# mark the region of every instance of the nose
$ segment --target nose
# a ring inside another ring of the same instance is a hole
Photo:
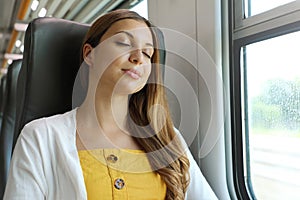
[[[129,57],[130,62],[134,63],[134,64],[138,65],[143,63],[143,55],[141,50],[139,49],[137,49],[130,52],[130,59]]]

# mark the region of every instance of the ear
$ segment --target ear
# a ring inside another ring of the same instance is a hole
[[[90,66],[93,66],[92,51],[93,49],[91,45],[86,43],[85,45],[84,43],[83,50],[83,58],[86,63]]]

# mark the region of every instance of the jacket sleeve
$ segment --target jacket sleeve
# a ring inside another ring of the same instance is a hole
[[[40,149],[44,147],[39,143],[38,138],[36,133],[32,127],[25,126],[20,135],[16,144],[11,162],[9,175],[4,196],[4,200],[30,200],[34,199],[39,200],[45,199],[46,193],[46,184],[45,177],[43,172],[43,168],[42,157]]]

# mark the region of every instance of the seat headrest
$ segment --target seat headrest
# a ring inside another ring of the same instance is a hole
[[[37,18],[30,23],[26,31],[25,36],[23,60],[18,82],[17,97],[17,116],[15,128],[15,142],[21,130],[25,124],[34,119],[65,112],[72,108],[72,90],[75,78],[80,65],[80,53],[83,39],[90,25],[70,21],[62,19],[50,18]]]

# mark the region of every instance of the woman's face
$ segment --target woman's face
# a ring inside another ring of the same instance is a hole
[[[114,94],[119,94],[126,95],[134,93],[138,91],[144,87],[148,79],[151,72],[151,58],[154,52],[152,35],[147,25],[143,22],[130,19],[124,19],[113,24],[102,37],[99,45],[94,48],[91,53],[92,65],[90,71],[95,78],[96,82],[98,78],[98,89],[113,91]]]

